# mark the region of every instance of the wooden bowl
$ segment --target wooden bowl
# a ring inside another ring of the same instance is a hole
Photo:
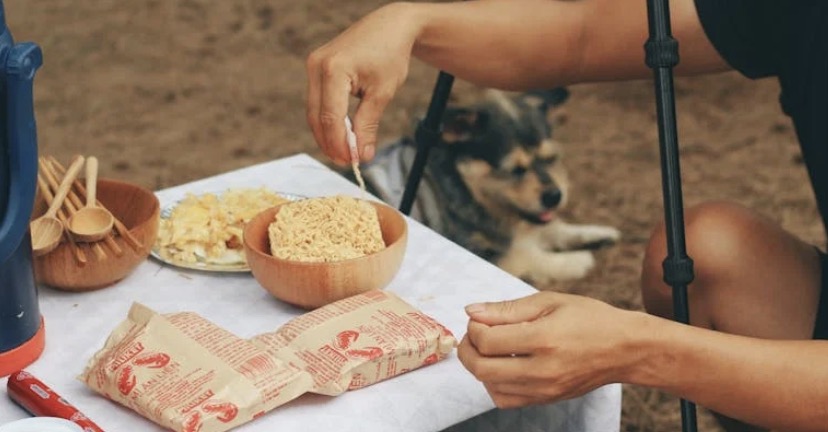
[[[147,258],[158,234],[160,206],[159,201],[152,191],[133,184],[107,179],[99,179],[97,185],[97,199],[112,212],[115,217],[122,222],[142,246],[136,251],[118,235],[114,240],[124,253],[118,258],[102,241],[100,244],[107,255],[105,259],[98,259],[90,244],[77,243],[87,258],[87,264],[80,266],[72,253],[71,245],[64,238],[56,249],[48,254],[34,258],[35,274],[38,282],[62,290],[78,292],[95,290],[109,286],[119,281],[128,275],[142,262]],[[33,215],[34,219],[46,211],[46,204],[39,198]]]
[[[257,282],[276,298],[285,302],[307,309],[313,309],[341,299],[371,290],[385,288],[397,273],[402,262],[407,243],[407,225],[405,219],[396,209],[380,203],[369,201],[377,210],[383,238],[387,247],[378,252],[357,258],[331,262],[304,262],[281,259],[271,255],[268,234],[268,228],[281,207],[290,203],[280,205],[261,212],[247,223],[244,230],[244,246],[246,258],[253,275]]]

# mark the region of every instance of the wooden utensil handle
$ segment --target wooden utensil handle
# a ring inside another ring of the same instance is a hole
[[[39,163],[39,175],[41,175],[45,178],[46,184],[50,189],[47,190],[51,197],[49,205],[54,201],[54,194],[59,188],[59,183],[58,178],[64,174],[65,172],[58,175],[44,158],[40,158]],[[67,194],[67,199],[64,199],[62,206],[57,212],[57,215],[65,224],[75,211],[75,207],[73,207],[71,202],[68,198],[70,194]]]
[[[45,200],[48,206],[53,202],[53,196],[48,185],[44,179],[44,174],[39,171],[37,179],[38,185]],[[70,235],[64,231],[69,242],[70,242],[72,251],[75,258],[78,262],[79,266],[83,267],[86,265],[87,261],[85,254],[78,246]],[[64,223],[66,223],[67,217],[64,215],[59,215],[59,219]]]
[[[77,197],[71,187],[70,188],[63,205],[66,215],[65,219],[60,219],[67,225],[68,219],[84,206]],[[46,174],[52,188],[57,189],[58,185],[55,179],[60,175],[66,174],[64,170],[59,171],[47,160],[43,159],[40,163],[41,168]],[[97,243],[88,244],[99,260],[103,260],[108,257],[102,246]],[[74,239],[68,232],[67,237]],[[119,256],[120,249],[115,254]],[[79,182],[74,179],[73,183]],[[83,248],[80,244],[78,247]]]
[[[121,237],[124,238],[125,242],[131,246],[136,252],[140,253],[143,248],[143,244],[134,237],[134,236],[118,218],[113,215],[114,219],[114,226]],[[61,170],[65,169],[55,158],[50,156],[50,161],[57,169]],[[77,180],[75,184],[76,189],[79,190],[82,195],[85,195],[85,187]],[[103,207],[102,203],[96,200],[96,205]]]
[[[118,232],[125,240],[136,252],[140,253],[143,247],[143,243],[138,240],[135,237],[125,225],[121,221],[116,218],[114,222],[115,227]]]
[[[102,240],[110,250],[114,253],[116,257],[121,257],[123,254],[123,250],[115,239],[113,232],[109,232]],[[102,248],[99,242],[95,242],[93,243],[89,243],[90,246],[96,249],[96,253],[100,256],[104,253]],[[69,199],[78,203],[82,202],[78,195],[74,190],[70,190]],[[79,209],[82,205],[81,204],[77,204]],[[76,180],[76,184],[78,183]]]
[[[72,188],[70,188],[64,203],[68,215],[72,216],[75,212],[83,207],[83,202]],[[52,162],[52,156],[50,159],[41,161],[41,167],[50,177],[54,178],[65,173],[63,167],[57,162]],[[119,257],[123,255],[123,250],[117,244],[110,233],[104,240],[109,248]],[[88,244],[100,261],[108,258],[103,248],[98,242]],[[77,179],[73,181],[74,189],[78,189],[80,183]],[[56,187],[56,181],[51,186]]]
[[[41,187],[41,190],[48,194],[47,208],[51,205],[54,199],[54,195],[53,191],[57,190],[59,186],[57,176],[50,167],[48,161],[44,158],[40,157],[38,162],[39,170],[38,174],[39,180],[42,180],[41,176],[45,178],[44,182],[46,187]],[[67,219],[73,214],[74,210],[71,206],[70,200],[66,199],[63,204],[63,208],[58,210],[58,216]]]
[[[56,216],[57,211],[61,206],[73,182],[76,178],[82,167],[84,162],[83,156],[77,156],[69,167],[54,196],[54,198],[46,214],[52,217]]]
[[[94,207],[96,203],[96,192],[98,169],[98,162],[97,158],[93,156],[88,156],[86,163],[86,207]]]

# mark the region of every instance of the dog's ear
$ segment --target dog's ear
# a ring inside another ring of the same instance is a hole
[[[552,109],[561,105],[569,98],[569,91],[564,87],[559,87],[557,88],[542,90],[531,90],[520,96],[522,100],[529,105],[537,108],[545,113]]]
[[[467,141],[471,139],[475,131],[485,128],[488,116],[485,112],[469,108],[453,107],[448,107],[444,113],[442,125],[442,141],[448,144],[452,144]]]

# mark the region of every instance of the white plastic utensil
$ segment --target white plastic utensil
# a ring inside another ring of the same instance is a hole
[[[345,118],[346,134],[346,139],[349,147],[351,159],[351,165],[356,178],[361,189],[365,194],[366,190],[365,183],[359,168],[359,157],[356,136],[353,130],[353,126],[350,119],[347,115]]]

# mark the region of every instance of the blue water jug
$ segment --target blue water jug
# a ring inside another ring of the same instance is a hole
[[[42,63],[41,49],[33,43],[15,43],[6,25],[4,5],[0,0],[0,376],[5,376],[26,366],[40,356],[44,346],[43,320],[40,313],[32,259],[31,241],[29,227],[36,192],[37,172],[37,148],[33,101],[33,81],[35,73]]]

